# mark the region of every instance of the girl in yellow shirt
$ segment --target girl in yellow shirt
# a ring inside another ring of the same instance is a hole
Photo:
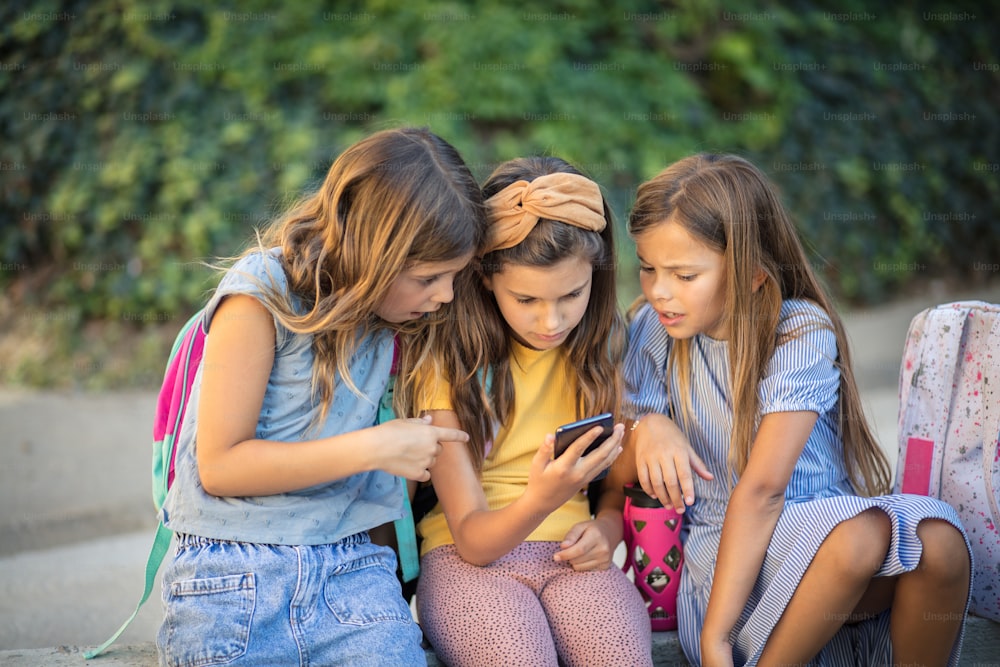
[[[517,158],[498,167],[484,185],[488,220],[488,242],[481,257],[456,279],[453,318],[458,337],[438,345],[431,372],[413,406],[427,410],[435,424],[467,430],[470,442],[446,442],[429,473],[440,503],[418,524],[423,540],[417,606],[421,625],[439,657],[448,665],[613,665],[650,666],[650,624],[640,593],[611,560],[622,535],[621,492],[601,493],[592,517],[585,489],[621,453],[622,424],[591,454],[581,455],[600,432],[597,428],[577,439],[561,457],[553,458],[554,432],[559,425],[602,412],[618,412],[621,393],[619,366],[623,352],[623,325],[616,303],[613,235],[610,212],[598,186],[560,158]]]

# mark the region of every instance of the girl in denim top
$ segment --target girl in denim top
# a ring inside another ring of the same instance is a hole
[[[177,550],[163,577],[165,616],[157,641],[162,664],[280,665],[284,664],[425,665],[421,634],[399,589],[394,551],[371,543],[368,530],[401,517],[404,486],[398,477],[425,482],[444,441],[467,440],[465,432],[431,425],[427,419],[400,419],[376,425],[377,406],[390,377],[394,334],[402,344],[398,380],[405,389],[417,362],[448,320],[438,309],[452,301],[452,280],[481,242],[485,224],[481,196],[474,179],[454,148],[427,130],[403,129],[379,132],[348,148],[332,165],[321,187],[272,224],[228,271],[205,311],[206,347],[178,448],[175,480],[163,508],[164,524],[178,534]],[[399,391],[398,414],[407,414],[406,391]]]

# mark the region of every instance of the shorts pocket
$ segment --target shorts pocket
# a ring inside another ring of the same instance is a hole
[[[240,657],[247,651],[256,595],[255,578],[253,572],[235,575],[185,580],[172,583],[166,596],[166,615],[164,621],[166,641],[162,648],[167,664],[173,667],[201,667],[224,664]]]
[[[403,598],[399,583],[394,572],[390,570],[384,559],[379,556],[369,556],[349,563],[327,579],[324,592],[327,605],[342,624],[359,625],[388,621],[412,623],[413,619],[410,609]]]

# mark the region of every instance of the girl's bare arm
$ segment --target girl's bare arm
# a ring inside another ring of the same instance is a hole
[[[815,412],[802,411],[769,414],[764,416],[751,449],[747,467],[733,490],[724,521],[711,595],[702,634],[703,653],[708,649],[708,655],[716,655],[728,645],[730,633],[745,606],[760,570],[776,524],[784,506],[784,495],[795,465],[818,418]]]
[[[256,439],[255,434],[267,383],[274,361],[275,331],[272,316],[255,297],[235,294],[224,299],[214,315],[204,354],[197,429],[197,457],[200,477],[206,492],[220,496],[270,495],[301,489],[359,473],[378,469],[421,481],[429,479],[428,472],[440,447],[439,440],[464,440],[468,435],[451,429],[440,429],[417,420],[401,420],[328,438],[288,443]]]

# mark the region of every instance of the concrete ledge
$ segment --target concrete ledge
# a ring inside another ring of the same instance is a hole
[[[133,645],[112,646],[106,653],[90,661],[82,659],[82,651],[90,647],[63,646],[51,648],[0,651],[0,665],[7,667],[79,667],[83,665],[91,665],[95,667],[154,667],[158,665],[155,644],[151,642]],[[690,667],[680,647],[676,632],[653,632],[653,652],[654,664],[658,667]],[[446,667],[436,657],[431,649],[426,650],[428,667]]]
[[[75,646],[0,651],[0,665],[7,667],[78,667],[82,664],[106,667],[151,667],[157,665],[157,656],[155,646],[152,642],[134,645],[113,646],[107,653],[91,661],[85,661],[82,657],[82,648]],[[963,667],[1000,667],[1000,624],[982,618],[970,616],[967,621],[962,653],[959,664]],[[653,659],[656,667],[690,667],[680,647],[676,632],[653,632]],[[444,667],[429,649],[427,653],[427,667]]]

